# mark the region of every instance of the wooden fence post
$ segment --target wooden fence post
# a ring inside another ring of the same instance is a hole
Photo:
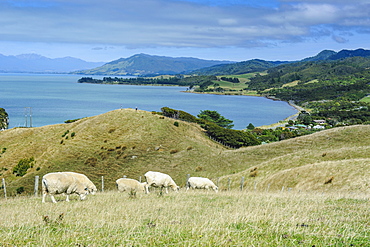
[[[244,183],[244,175],[241,179],[240,188],[241,191],[243,191]]]
[[[7,194],[6,189],[5,178],[2,178],[2,184],[4,192],[4,196],[6,200],[7,198]]]
[[[101,187],[101,191],[104,192],[104,176],[102,176],[101,179],[102,183]]]
[[[39,180],[39,176],[35,176],[34,192],[34,196],[36,196],[37,198],[38,194]]]

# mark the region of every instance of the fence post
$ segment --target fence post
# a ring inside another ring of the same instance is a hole
[[[244,175],[241,179],[240,190],[243,191],[244,183]]]
[[[2,178],[2,184],[4,192],[4,196],[6,200],[7,198],[7,194],[6,189],[5,178]]]
[[[34,196],[36,196],[37,198],[38,194],[39,180],[39,176],[35,176],[34,192]]]
[[[101,176],[102,186],[101,187],[101,191],[104,192],[104,176]]]
[[[228,178],[228,191],[230,191],[231,179],[232,178]]]

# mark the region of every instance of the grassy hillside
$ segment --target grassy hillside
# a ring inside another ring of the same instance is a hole
[[[85,173],[99,188],[102,175],[105,179],[105,186],[107,190],[115,188],[114,180],[125,175],[137,179],[149,170],[161,171],[170,174],[181,187],[185,184],[186,174],[209,177],[215,181],[219,178],[220,190],[228,189],[229,177],[232,190],[240,187],[241,176],[245,176],[245,188],[260,190],[280,190],[284,187],[307,191],[355,191],[370,192],[370,152],[369,125],[355,126],[331,129],[311,135],[270,144],[232,150],[228,150],[207,138],[199,126],[164,117],[144,111],[136,111],[132,109],[120,109],[100,115],[83,119],[73,123],[31,128],[15,128],[0,132],[0,176],[6,179],[8,192],[13,195],[18,187],[25,187],[25,193],[32,193],[35,175],[41,176],[49,172],[58,171],[73,171]],[[34,159],[33,165],[23,177],[13,175],[13,168],[23,159]],[[330,183],[324,184],[332,176],[334,177]],[[178,126],[173,123],[179,122]]]

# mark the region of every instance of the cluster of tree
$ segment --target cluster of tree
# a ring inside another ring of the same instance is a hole
[[[199,124],[206,130],[207,135],[228,146],[235,148],[239,148],[245,146],[257,145],[261,143],[254,135],[248,132],[230,129],[233,127],[232,123],[233,121],[225,118],[215,111],[206,110],[200,112],[197,117],[183,111],[177,110],[172,109],[164,106],[161,110],[163,115],[169,117]]]
[[[6,112],[4,108],[0,108],[0,130],[3,130],[8,128],[9,121],[7,112]]]
[[[235,83],[240,83],[239,79],[235,77],[220,77],[221,80],[230,82]]]
[[[191,76],[185,77],[181,75],[176,76],[172,76],[168,78],[158,77],[159,78],[137,77],[133,78],[111,77],[105,77],[102,79],[97,79],[90,77],[83,77],[78,80],[78,83],[86,83],[107,84],[115,84],[138,85],[170,85],[183,86],[191,88],[195,86],[199,86],[199,88],[204,89],[213,84],[216,79],[217,81],[217,76]]]
[[[336,101],[324,101],[310,102],[306,104],[306,107],[313,109],[315,109],[310,113],[309,117],[313,119],[325,119],[327,123],[333,126],[343,125],[362,124],[370,124],[370,103],[366,102],[353,101],[345,100],[338,100]]]

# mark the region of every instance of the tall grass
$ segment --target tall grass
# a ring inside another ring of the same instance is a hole
[[[369,196],[365,194],[360,195],[350,194],[294,193],[242,192],[232,191],[216,193],[197,190],[186,192],[163,194],[155,192],[148,195],[138,193],[135,198],[126,193],[107,192],[88,197],[87,201],[80,201],[75,197],[71,202],[59,201],[56,205],[49,201],[42,205],[40,197],[22,197],[5,200],[1,198],[0,246],[368,246],[370,234]]]

